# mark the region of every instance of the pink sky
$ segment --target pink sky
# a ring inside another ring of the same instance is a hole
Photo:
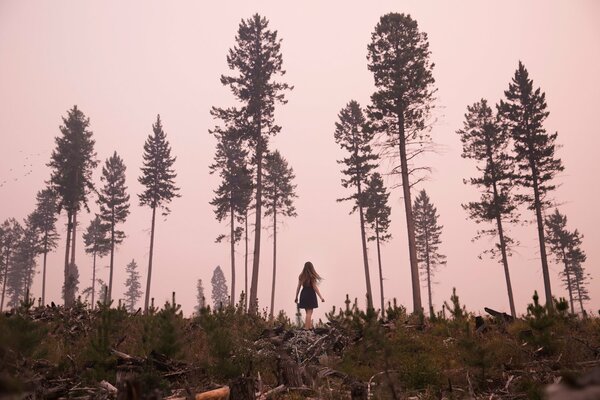
[[[174,200],[170,217],[157,223],[152,295],[162,305],[174,290],[187,315],[193,310],[197,278],[203,279],[208,299],[213,268],[220,264],[230,281],[229,245],[213,243],[216,236],[228,228],[215,220],[210,202],[219,179],[208,174],[216,142],[207,132],[215,124],[208,113],[211,106],[230,106],[234,100],[218,78],[227,71],[226,53],[233,44],[239,21],[257,12],[267,17],[281,38],[286,81],[295,86],[287,105],[278,108],[276,116],[283,132],[271,142],[294,167],[298,184],[297,218],[287,220],[278,235],[278,273],[276,308],[293,315],[296,278],[305,260],[311,260],[325,279],[320,289],[327,301],[314,315],[319,319],[334,305],[341,306],[346,294],[362,299],[365,290],[357,215],[348,215],[350,204],[338,204],[334,199],[345,196],[337,162],[343,155],[332,138],[338,111],[352,98],[366,106],[374,89],[372,76],[366,67],[366,47],[378,18],[388,12],[410,13],[429,36],[438,96],[432,137],[441,151],[421,157],[416,164],[434,167],[430,178],[415,189],[425,188],[438,209],[443,230],[441,251],[447,255],[448,265],[437,274],[433,300],[438,309],[454,287],[469,310],[480,312],[484,306],[509,311],[502,268],[496,261],[476,258],[488,242],[471,243],[477,226],[468,219],[459,204],[476,199],[477,191],[463,185],[462,179],[476,173],[472,162],[461,158],[461,144],[456,130],[461,128],[466,106],[485,96],[493,105],[500,99],[521,59],[536,84],[546,92],[550,115],[545,126],[549,132],[558,131],[559,154],[566,168],[554,197],[569,220],[569,228],[583,232],[588,272],[597,277],[599,231],[597,160],[598,148],[597,115],[600,108],[600,3],[591,0],[572,2],[551,1],[465,2],[460,3],[405,1],[356,2],[338,1],[325,2],[233,1],[216,3],[195,1],[163,2],[0,1],[0,182],[0,219],[25,217],[34,207],[35,195],[49,175],[48,161],[65,112],[75,104],[91,119],[98,157],[103,162],[115,150],[124,158],[132,201],[131,215],[123,227],[128,237],[116,253],[115,292],[118,297],[124,292],[125,266],[133,257],[140,266],[144,283],[148,254],[150,210],[136,206],[143,145],[158,112],[174,151],[182,198]],[[394,297],[411,309],[411,288],[401,190],[396,188],[391,194],[393,240],[383,248],[386,299]],[[534,290],[543,291],[535,225],[513,227],[513,235],[522,242],[510,261],[517,311],[523,314]],[[263,234],[258,304],[268,306],[270,296],[272,252],[270,233]],[[61,302],[63,237],[58,250],[49,257],[48,299]],[[88,285],[91,275],[91,258],[85,255],[79,238],[77,260],[82,288]],[[590,311],[600,309],[600,282],[597,278],[590,283]],[[561,269],[552,258],[551,271],[554,295],[567,296],[557,277]],[[379,297],[375,247],[369,250],[374,295]],[[243,289],[242,247],[238,250],[237,289]],[[40,275],[35,276],[34,295],[41,295]],[[107,281],[108,269],[100,268],[99,277]],[[80,217],[84,229],[93,213]],[[522,215],[531,221],[534,215],[522,208]],[[387,178],[388,187],[398,183],[397,177]],[[388,163],[383,162],[380,172],[389,173]]]

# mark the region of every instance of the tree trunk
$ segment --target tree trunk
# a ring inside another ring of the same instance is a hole
[[[512,288],[508,263],[508,258],[506,249],[506,245],[501,218],[499,214],[497,214],[496,219],[498,229],[500,244],[503,265],[504,269],[510,308],[512,317],[515,318],[517,317]],[[496,189],[494,183],[494,192],[496,197]]]
[[[273,240],[273,264],[272,287],[271,299],[270,310],[270,318],[273,319],[274,315],[274,300],[275,296],[276,278],[276,257],[277,235],[277,210],[275,206],[273,208],[273,227],[274,231]]]
[[[580,284],[579,280],[576,275],[574,278],[576,283],[576,286],[578,294],[578,300],[579,302],[582,315],[585,315],[584,307],[583,306],[583,302]]]
[[[426,251],[426,269],[427,277],[428,297],[428,301],[430,318],[434,317],[434,313],[432,301],[431,273],[430,249],[429,244],[429,239],[427,227],[425,229]]]
[[[94,251],[93,254],[93,262],[92,291],[91,306],[92,310],[94,310],[95,304],[95,287],[96,277],[95,279],[96,273],[96,251]]]
[[[43,308],[45,305],[45,299],[46,277],[47,256],[48,250],[48,232],[45,232],[44,240],[43,259],[43,268],[42,285],[42,289],[41,304]]]
[[[375,228],[376,236],[377,251],[378,259],[379,274],[380,288],[381,310],[381,316],[383,319],[385,310],[384,305],[384,289],[383,285],[382,266],[380,246],[380,239],[379,232],[378,219],[376,219],[376,230]]]
[[[10,255],[10,245],[6,250],[6,259],[4,271],[2,295],[0,302],[0,312],[4,311],[3,310],[4,301],[6,288],[7,277],[9,265]]]
[[[258,277],[259,271],[260,251],[261,229],[262,199],[262,164],[263,160],[262,137],[260,137],[262,129],[261,125],[259,122],[258,132],[259,138],[258,138],[256,159],[257,165],[256,205],[255,226],[255,234],[253,260],[253,265],[251,283],[249,305],[249,312],[256,314],[258,313],[257,295],[258,289]]]
[[[564,265],[565,267],[565,272],[567,279],[567,285],[569,296],[571,312],[571,314],[575,314],[574,307],[573,295],[572,284],[571,282],[567,259],[564,248],[561,249],[562,252]]]
[[[152,268],[153,254],[154,240],[155,226],[155,222],[156,206],[152,206],[152,211],[151,236],[150,242],[149,257],[148,271],[146,291],[145,295],[144,312],[146,313],[148,312],[148,308],[150,296],[150,291]]]
[[[369,266],[368,261],[368,256],[366,239],[365,224],[362,205],[359,205],[360,224],[363,256],[363,260],[364,264],[366,285],[367,297],[367,306],[369,309],[373,309],[373,300],[371,287]],[[359,200],[362,195],[360,185],[359,183],[358,188]]]
[[[411,278],[413,293],[413,313],[422,313],[422,306],[418,265],[415,236],[414,219],[412,209],[412,202],[411,198],[407,156],[406,151],[406,141],[404,125],[404,117],[403,112],[401,109],[398,114],[399,136],[399,148],[401,167],[401,174],[406,218],[411,274]]]
[[[67,232],[65,254],[64,277],[64,283],[63,294],[65,307],[71,307],[73,303],[74,299],[72,298],[72,294],[69,288],[70,286],[70,271],[69,258],[71,247],[71,241],[72,219],[72,212],[68,210],[67,215]]]
[[[114,214],[113,210],[113,221],[111,221],[111,240],[110,261],[109,274],[108,297],[108,303],[110,306],[112,299],[113,274],[114,264],[114,259],[115,237],[115,229]]]
[[[544,223],[542,212],[542,208],[538,184],[538,175],[536,167],[532,162],[530,162],[532,171],[534,195],[534,203],[537,222],[538,235],[543,276],[546,300],[546,306],[550,314],[553,312],[553,301],[550,278],[545,244]]]
[[[235,223],[233,202],[231,203],[230,212],[231,219],[230,222],[230,244],[231,250],[230,248],[231,256],[231,285],[230,306],[234,307],[235,303],[235,232],[234,221]]]
[[[247,312],[248,306],[248,212],[246,209],[245,216],[245,278],[244,301],[244,308]]]

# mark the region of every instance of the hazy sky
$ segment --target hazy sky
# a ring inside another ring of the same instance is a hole
[[[172,214],[157,221],[152,295],[160,306],[175,291],[187,314],[195,304],[196,280],[202,278],[208,300],[213,269],[220,264],[230,281],[229,247],[213,239],[228,228],[215,220],[210,202],[219,179],[208,174],[216,143],[207,130],[215,125],[209,114],[210,107],[233,105],[233,95],[219,83],[220,74],[227,73],[226,53],[233,44],[239,21],[257,12],[268,18],[281,37],[286,82],[295,86],[287,105],[278,107],[276,117],[283,130],[271,143],[288,159],[298,178],[297,218],[286,220],[278,235],[278,273],[276,308],[294,314],[293,297],[299,271],[306,260],[310,260],[325,279],[320,288],[327,302],[314,313],[318,319],[335,304],[341,306],[347,293],[362,300],[365,292],[358,215],[348,215],[352,205],[335,201],[348,194],[340,186],[340,168],[336,162],[343,154],[332,138],[339,110],[352,98],[366,106],[375,87],[365,59],[371,32],[381,16],[389,12],[410,13],[429,36],[438,97],[432,136],[440,151],[420,157],[415,164],[434,168],[429,179],[414,189],[425,188],[438,209],[443,230],[441,251],[447,255],[447,265],[435,277],[434,302],[438,309],[455,288],[468,309],[478,312],[485,306],[509,311],[502,266],[495,261],[476,257],[491,241],[470,242],[479,226],[468,220],[460,204],[477,198],[477,192],[461,182],[476,173],[473,163],[460,157],[462,147],[456,130],[461,128],[466,107],[483,97],[493,104],[500,99],[521,59],[536,84],[546,92],[550,115],[545,125],[548,131],[558,131],[559,155],[566,169],[556,180],[561,184],[554,196],[572,228],[584,233],[583,247],[587,254],[586,270],[596,277],[599,258],[598,166],[600,90],[600,2],[594,1],[424,2],[420,1],[328,2],[237,1],[217,2],[102,1],[0,1],[0,221],[9,217],[24,218],[35,206],[35,194],[49,176],[48,162],[62,117],[75,104],[90,118],[99,160],[103,162],[115,150],[124,158],[132,201],[131,214],[123,228],[128,236],[116,253],[115,290],[118,297],[124,292],[125,266],[133,258],[139,263],[145,288],[151,211],[136,205],[143,144],[159,112],[174,153],[182,197],[172,203]],[[394,189],[391,195],[393,240],[382,249],[386,299],[395,298],[412,310],[410,276],[401,189]],[[533,224],[510,228],[521,244],[510,261],[517,312],[523,314],[534,290],[543,291],[536,228]],[[263,235],[259,289],[259,306],[268,306],[270,298],[272,251],[270,232]],[[63,271],[64,237],[57,251],[49,257],[48,299],[60,302]],[[91,280],[91,258],[83,252],[83,242],[79,237],[77,260],[82,290]],[[376,248],[371,244],[369,256],[374,297],[379,302]],[[600,309],[600,279],[591,282],[589,309]],[[557,277],[562,268],[550,260],[554,295],[567,296]],[[237,290],[243,289],[243,248],[238,248]],[[80,233],[98,207],[91,201],[92,214],[81,215]],[[32,285],[35,296],[41,295],[40,274]],[[522,219],[533,220],[533,213],[522,207]],[[108,270],[99,267],[99,277],[107,281]],[[387,186],[398,185],[397,177],[388,176]],[[383,161],[380,172],[387,173],[391,166]],[[65,216],[59,219],[63,236]],[[99,183],[99,167],[94,176]]]

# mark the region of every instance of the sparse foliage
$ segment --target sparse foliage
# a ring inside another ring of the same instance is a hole
[[[263,157],[268,150],[268,141],[270,136],[278,133],[282,128],[275,123],[274,114],[276,103],[286,104],[284,92],[293,88],[287,84],[276,80],[278,76],[282,76],[286,73],[282,68],[281,39],[277,37],[277,32],[268,28],[269,22],[265,17],[255,14],[250,18],[241,21],[235,40],[235,44],[227,56],[227,62],[230,70],[235,72],[235,75],[221,75],[221,83],[229,87],[235,98],[242,104],[237,108],[221,108],[213,107],[210,114],[224,122],[226,126],[234,127],[238,135],[252,150],[252,164],[256,167],[255,196],[255,229],[254,252],[249,304],[249,310],[254,313],[258,312],[257,303],[258,279],[260,260],[262,201]]]
[[[550,203],[548,196],[555,188],[553,180],[556,175],[564,169],[561,160],[555,157],[555,141],[558,133],[548,134],[543,125],[549,114],[544,94],[540,88],[534,89],[532,80],[523,64],[519,61],[519,66],[505,93],[505,99],[501,101],[498,107],[498,111],[505,128],[509,130],[514,145],[515,161],[517,168],[517,172],[514,179],[516,184],[531,191],[530,193],[520,193],[515,196],[517,200],[527,204],[528,208],[535,212],[538,233],[538,237],[547,308],[551,313],[553,306],[553,302],[549,270],[545,245],[543,211]]]
[[[125,222],[129,213],[129,202],[130,196],[126,192],[127,188],[125,185],[125,174],[126,168],[122,160],[115,151],[113,155],[107,159],[102,169],[102,174],[101,179],[104,185],[99,194],[100,218],[110,231],[110,257],[109,272],[108,295],[108,302],[112,301],[113,274],[114,266],[114,254],[116,245],[121,244],[125,237],[124,232],[116,228],[117,224]]]
[[[96,155],[94,148],[95,142],[92,138],[93,133],[89,129],[90,120],[75,106],[67,112],[67,118],[63,117],[63,124],[60,128],[62,135],[55,138],[56,145],[48,165],[52,170],[50,182],[52,188],[58,195],[58,211],[66,210],[67,216],[67,228],[64,271],[63,298],[66,306],[72,306],[75,300],[76,289],[79,275],[76,269],[74,248],[76,235],[72,234],[76,227],[76,217],[81,208],[82,203],[87,209],[87,196],[93,188],[92,173],[97,164]]]
[[[381,17],[371,37],[371,42],[368,46],[368,69],[373,73],[376,90],[371,97],[370,117],[377,132],[384,134],[390,147],[399,149],[401,178],[404,198],[412,282],[414,313],[421,313],[422,309],[412,207],[410,174],[418,170],[413,164],[414,159],[426,149],[430,142],[426,124],[433,106],[434,96],[434,80],[432,72],[434,65],[430,60],[430,52],[427,34],[419,30],[417,23],[410,15],[394,13],[390,13]]]
[[[425,190],[421,190],[415,201],[413,209],[413,213],[415,221],[415,235],[418,259],[421,270],[421,274],[425,276],[428,293],[428,298],[430,317],[435,317],[432,298],[432,288],[433,278],[439,267],[446,264],[446,256],[439,252],[440,239],[443,226],[439,225],[438,220],[439,216],[436,207],[431,203],[430,199]]]
[[[144,311],[147,312],[149,304],[154,244],[156,209],[163,208],[163,215],[167,215],[170,211],[167,205],[176,197],[180,197],[179,190],[174,181],[176,174],[173,168],[176,157],[171,156],[171,148],[162,126],[160,115],[157,115],[156,123],[152,125],[153,133],[149,135],[144,145],[144,166],[141,168],[142,174],[138,179],[139,183],[145,187],[144,191],[138,195],[140,206],[146,205],[150,207],[152,211],[151,233],[150,242],[147,282],[145,294]]]
[[[352,213],[358,210],[359,215],[366,288],[368,308],[373,308],[373,301],[367,250],[367,239],[364,210],[366,205],[365,198],[365,193],[370,173],[376,166],[375,161],[379,158],[372,152],[371,143],[373,136],[373,131],[369,128],[360,105],[352,99],[340,112],[335,127],[334,137],[337,144],[348,153],[348,156],[337,162],[347,167],[341,171],[347,177],[342,179],[342,187],[352,189],[352,195],[346,198],[338,199],[338,201],[353,201]]]
[[[265,216],[273,216],[273,268],[270,313],[270,318],[274,318],[274,305],[276,281],[277,240],[277,227],[278,222],[277,217],[296,217],[297,215],[293,200],[298,197],[295,192],[296,186],[293,182],[295,178],[293,170],[277,150],[266,155],[265,160],[264,193],[264,200],[266,208],[265,212]]]
[[[471,219],[478,223],[495,224],[492,228],[479,230],[476,239],[486,236],[498,237],[498,241],[489,252],[493,258],[497,258],[503,264],[511,313],[514,318],[516,314],[508,263],[508,258],[511,254],[511,246],[514,242],[507,234],[505,223],[515,223],[518,217],[516,210],[517,204],[512,193],[514,189],[514,162],[507,150],[510,138],[509,131],[503,127],[485,99],[467,107],[463,129],[458,131],[463,145],[462,157],[472,159],[478,162],[477,167],[480,176],[463,181],[480,189],[482,193],[479,200],[462,205]]]

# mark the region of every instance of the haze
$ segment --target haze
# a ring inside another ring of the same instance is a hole
[[[438,310],[454,288],[469,310],[479,312],[486,306],[509,312],[503,270],[497,261],[476,256],[490,244],[487,240],[471,243],[478,226],[467,218],[460,204],[477,199],[477,192],[461,182],[476,173],[473,163],[460,157],[461,145],[456,129],[461,128],[466,106],[486,97],[493,105],[500,99],[521,59],[536,85],[546,92],[550,114],[545,126],[549,132],[558,131],[559,155],[566,169],[556,181],[561,184],[553,196],[572,228],[584,233],[583,247],[588,257],[584,267],[595,277],[599,257],[597,151],[600,145],[597,116],[600,105],[600,3],[591,0],[571,2],[441,2],[395,1],[361,2],[201,1],[158,2],[0,1],[0,221],[13,216],[21,221],[35,206],[35,194],[49,177],[48,161],[63,117],[75,103],[91,120],[98,158],[102,163],[115,150],[124,158],[132,201],[131,214],[123,229],[128,237],[116,252],[115,298],[124,293],[125,265],[135,258],[145,283],[151,210],[137,206],[142,147],[159,113],[174,153],[182,197],[172,202],[172,214],[157,222],[152,294],[159,306],[175,291],[186,315],[190,315],[196,302],[196,281],[201,278],[209,301],[212,270],[220,264],[230,284],[229,247],[215,242],[216,235],[227,232],[227,226],[216,222],[210,202],[219,179],[209,174],[216,141],[207,131],[216,124],[209,115],[210,107],[233,105],[233,96],[219,81],[220,74],[228,73],[226,54],[233,45],[239,22],[257,12],[267,17],[281,38],[286,82],[295,86],[287,105],[278,107],[276,117],[283,130],[271,143],[288,159],[296,174],[298,218],[288,219],[278,234],[278,274],[276,306],[292,317],[295,311],[293,299],[298,274],[305,260],[311,260],[324,279],[320,289],[327,301],[314,314],[319,319],[334,305],[342,307],[346,292],[364,304],[364,281],[358,215],[348,215],[352,205],[335,201],[347,195],[340,183],[341,173],[337,161],[343,155],[332,137],[339,110],[352,98],[366,106],[374,89],[372,74],[367,70],[366,47],[379,17],[388,12],[410,13],[429,36],[438,96],[431,135],[440,151],[420,157],[415,164],[433,167],[429,178],[414,189],[425,188],[439,211],[443,231],[441,252],[447,255],[447,265],[437,274],[433,300]],[[410,275],[401,189],[391,191],[393,240],[382,249],[386,299],[394,298],[411,309]],[[521,245],[510,260],[517,313],[523,314],[534,290],[544,292],[534,224],[511,228]],[[61,304],[65,222],[64,214],[59,221],[62,235],[58,250],[49,257],[47,298]],[[272,261],[271,236],[263,234],[259,288],[259,308],[269,304]],[[77,259],[80,275],[80,290],[91,283],[91,261],[79,236]],[[551,272],[554,295],[567,296],[557,277],[562,268],[551,259]],[[600,309],[600,281],[591,280],[589,310]],[[371,274],[375,299],[379,299],[375,247],[370,245]],[[237,290],[243,290],[243,247],[238,248]],[[91,200],[91,213],[80,216],[79,235],[98,208]],[[41,295],[41,275],[36,275],[32,294]],[[398,186],[399,178],[385,175],[387,187]],[[533,213],[521,207],[522,220],[533,221]],[[390,172],[389,162],[382,162],[381,173]],[[100,277],[106,281],[108,269],[99,268]],[[100,168],[94,176],[99,183]]]

